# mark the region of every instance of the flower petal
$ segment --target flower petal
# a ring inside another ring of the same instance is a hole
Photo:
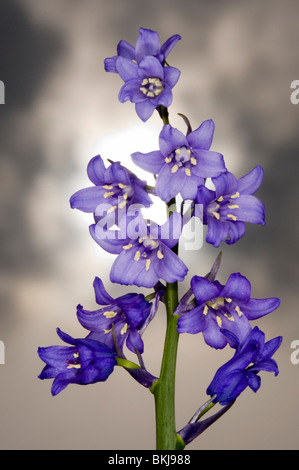
[[[139,103],[145,100],[145,96],[140,90],[140,80],[138,79],[131,79],[133,80],[126,81],[126,82],[121,88],[119,92],[118,98],[121,103],[123,103],[127,101],[129,101],[133,103]]]
[[[144,344],[142,339],[140,335],[136,329],[131,329],[127,337],[126,344],[126,345],[131,352],[136,353],[136,349],[140,354],[143,354],[144,350]]]
[[[248,222],[258,224],[265,225],[265,207],[263,203],[258,199],[254,196],[250,195],[242,195],[236,200],[237,206],[238,204],[240,208],[234,209],[234,214],[237,218],[239,220],[244,222]]]
[[[93,284],[95,295],[95,297],[97,304],[102,305],[106,305],[113,304],[114,302],[113,298],[108,294],[101,279],[99,277],[95,277]]]
[[[112,56],[114,57],[106,58],[104,61],[104,68],[106,72],[108,72],[117,73],[116,64],[117,56]]]
[[[211,347],[217,349],[223,349],[227,344],[227,339],[221,332],[217,322],[217,318],[213,315],[207,315],[206,327],[204,331],[203,332],[204,341]]]
[[[129,59],[134,60],[135,58],[135,49],[132,45],[127,42],[123,40],[122,40],[118,43],[117,47],[117,51],[118,55]]]
[[[160,105],[161,105],[167,108],[171,105],[173,97],[171,88],[170,87],[166,82],[164,85],[164,88],[161,94],[154,98],[151,98],[151,102],[157,107]]]
[[[179,79],[181,73],[177,68],[168,66],[164,68],[164,79],[167,84],[170,88],[173,88],[175,86]]]
[[[221,196],[228,195],[232,195],[236,193],[238,188],[238,183],[236,178],[233,174],[229,172],[226,172],[214,178],[212,178],[212,181],[215,186],[216,190],[216,199],[217,199]]]
[[[272,339],[266,342],[263,349],[263,357],[264,359],[272,357],[272,356],[280,346],[282,342],[283,338],[282,336],[278,336],[278,337]]]
[[[206,242],[211,244],[215,247],[219,247],[222,241],[223,241],[227,238],[229,230],[229,224],[226,222],[220,222],[213,217],[208,217],[208,229],[206,235]]]
[[[87,167],[87,172],[88,176],[92,183],[96,185],[101,186],[105,184],[104,176],[105,172],[105,166],[103,160],[100,155],[97,155],[90,160]]]
[[[166,157],[176,149],[184,146],[188,146],[188,142],[185,135],[177,129],[166,123],[163,127],[161,132],[159,136],[159,147],[161,152],[164,157]]]
[[[233,299],[237,301],[247,302],[250,298],[251,292],[251,285],[247,278],[243,276],[239,273],[232,273],[229,277],[221,293],[221,297]]]
[[[138,73],[138,75],[141,79],[146,78],[157,78],[161,80],[163,80],[164,76],[163,68],[159,60],[152,56],[146,56],[139,62]]]
[[[135,106],[136,113],[143,122],[147,121],[152,115],[155,109],[156,109],[156,105],[152,103],[150,99],[144,99],[144,101],[136,103]]]
[[[120,183],[127,185],[131,184],[130,183],[130,180],[128,172],[125,168],[121,166],[120,162],[113,162],[107,169],[105,173],[105,180],[106,184],[115,183],[115,182]]]
[[[77,209],[87,213],[95,213],[98,205],[101,203],[103,196],[105,192],[102,187],[96,186],[87,188],[81,189],[71,196],[70,201],[71,208]]]
[[[156,193],[163,201],[168,202],[174,197],[179,194],[182,187],[184,186],[187,176],[183,167],[179,168],[174,164],[170,163],[166,163],[162,168],[159,173],[156,180],[155,191]],[[173,168],[178,168],[176,172],[174,172]]]
[[[191,173],[191,176],[188,176],[185,180],[185,182],[180,192],[183,199],[186,200],[195,200],[197,195],[198,187],[204,183],[204,179]]]
[[[135,51],[136,59],[138,62],[146,56],[154,56],[158,54],[160,50],[160,38],[158,33],[154,31],[148,29],[140,28],[139,31],[139,35],[136,42],[136,46]]]
[[[118,73],[123,80],[123,81],[128,82],[126,81],[138,79],[138,66],[136,63],[129,59],[124,57],[118,57],[116,61],[116,68]]]
[[[140,248],[136,245],[128,250],[123,250],[113,263],[110,273],[110,278],[111,282],[112,282],[124,285],[135,285],[139,286],[142,279],[143,284],[147,281],[144,278],[143,271],[145,271],[145,261],[142,257],[142,252],[137,249]],[[152,269],[148,276],[148,279],[152,279]],[[137,251],[139,251],[139,255],[137,259],[136,255]],[[144,287],[154,287],[150,285]],[[155,285],[155,281],[153,285]]]
[[[92,237],[96,242],[98,244],[106,251],[113,254],[119,254],[123,250],[123,246],[126,245],[128,240],[124,239],[118,239],[119,233],[117,230],[108,230],[105,232],[100,229],[100,224],[94,224],[89,227],[89,232]]]
[[[188,269],[181,259],[167,246],[164,243],[162,251],[164,257],[161,259],[156,258],[155,262],[153,263],[156,274],[158,277],[158,279],[162,279],[167,282],[172,283],[176,281],[183,281],[188,271]]]
[[[197,276],[193,276],[191,280],[191,287],[195,297],[198,305],[201,305],[214,298],[219,296],[220,291],[219,287],[212,282],[207,279],[203,277]]]
[[[238,191],[243,194],[253,194],[257,191],[261,184],[263,180],[264,174],[263,168],[262,167],[258,165],[249,173],[238,180]]]
[[[226,171],[223,155],[217,152],[201,149],[192,149],[192,154],[196,155],[196,159],[198,162],[198,175],[204,178],[213,178]]]
[[[190,146],[196,149],[202,149],[209,150],[212,144],[215,127],[214,121],[211,119],[205,121],[195,130],[188,134],[187,138]]]
[[[146,153],[136,152],[131,155],[131,157],[134,163],[144,170],[157,175],[165,163],[164,158],[160,151],[151,151],[153,152]]]
[[[181,36],[178,34],[176,34],[172,36],[161,46],[160,51],[160,52],[163,56],[164,60],[168,55],[177,42],[181,39]]]
[[[227,222],[229,229],[228,233],[229,239],[226,240],[226,243],[229,245],[236,243],[239,239],[243,237],[246,231],[246,226],[244,222],[239,221],[233,222],[234,221],[229,221]]]
[[[206,318],[202,312],[202,307],[197,307],[187,313],[182,315],[178,320],[177,325],[177,329],[178,333],[183,333],[196,334],[203,331],[206,327]]]
[[[250,320],[254,320],[262,317],[270,313],[279,307],[280,303],[280,299],[276,298],[258,299],[251,298],[247,302],[242,305],[241,309],[244,314]]]
[[[248,371],[247,374],[248,386],[255,392],[257,392],[260,387],[261,383],[261,378],[257,375],[254,373],[250,371]]]

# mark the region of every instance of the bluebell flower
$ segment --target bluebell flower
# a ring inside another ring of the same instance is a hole
[[[216,190],[209,189],[203,185],[198,188],[196,203],[203,205],[203,223],[207,225],[206,241],[217,248],[223,240],[228,244],[232,244],[238,241],[245,234],[246,228],[245,222],[263,225],[265,224],[265,209],[264,205],[258,198],[253,195],[261,185],[263,178],[263,171],[262,167],[258,165],[248,174],[238,179],[230,172],[226,172],[216,177],[211,178]]]
[[[122,57],[127,58],[136,63],[139,63],[145,56],[153,56],[158,59],[161,64],[164,65],[166,58],[174,46],[181,38],[180,34],[172,35],[161,47],[160,42],[160,38],[158,33],[149,29],[141,28],[139,30],[139,35],[137,39],[135,47],[123,40],[120,41],[117,46],[117,55],[104,60],[105,70],[109,72],[117,73],[116,63],[117,57]]]
[[[265,343],[265,335],[258,327],[254,327],[244,343],[240,343],[235,335],[231,332],[223,331],[223,334],[227,335],[231,343],[234,343],[235,353],[232,359],[219,368],[207,390],[207,394],[214,398],[212,402],[218,402],[222,405],[227,405],[237,398],[248,386],[255,392],[260,388],[261,382],[261,377],[257,374],[261,371],[274,372],[276,377],[279,372],[276,361],[272,357],[281,344],[282,340],[281,336],[275,338]]]
[[[195,200],[198,186],[203,185],[206,178],[215,177],[226,171],[223,156],[219,153],[210,150],[213,138],[215,126],[213,120],[206,120],[198,128],[185,136],[182,132],[168,124],[164,125],[159,137],[159,150],[146,153],[136,152],[132,154],[132,158],[135,164],[139,166],[143,169],[157,175],[155,190],[156,194],[167,203],[180,192],[183,200]]]
[[[179,333],[185,333],[196,334],[202,332],[205,342],[210,346],[217,349],[221,349],[225,347],[230,339],[221,331],[224,329],[230,331],[237,337],[240,343],[244,342],[251,330],[251,326],[250,321],[260,318],[268,314],[280,306],[280,300],[274,297],[263,299],[259,299],[251,298],[251,285],[247,278],[238,273],[232,273],[224,286],[217,281],[211,281],[204,277],[194,276],[191,280],[191,286],[192,292],[195,298],[195,307],[180,316],[177,325],[177,329]]]
[[[119,161],[111,164],[106,168],[100,154],[91,159],[88,165],[87,170],[88,177],[94,186],[82,189],[76,192],[70,199],[70,204],[72,208],[78,209],[84,212],[94,213],[97,221],[105,216],[106,226],[113,225],[125,214],[128,207],[133,204],[140,204],[144,207],[149,207],[152,202],[146,190],[146,182],[141,180],[135,175],[122,166]]]
[[[57,395],[70,384],[78,384],[83,385],[105,381],[113,371],[116,364],[115,352],[108,346],[100,342],[88,338],[82,339],[75,339],[58,329],[57,330],[58,336],[66,343],[71,346],[58,346],[42,347],[38,348],[38,355],[46,364],[39,377],[41,379],[54,379],[51,389],[52,395]]]
[[[137,63],[128,58],[119,56],[116,60],[116,69],[121,78],[125,82],[120,90],[118,98],[121,103],[128,101],[134,102],[136,112],[142,121],[147,121],[152,115],[155,109],[161,106],[169,107],[172,102],[172,89],[178,81],[180,74],[178,69],[169,66],[163,67],[158,59],[153,56],[147,56],[143,58]]]
[[[77,308],[77,316],[79,321],[82,326],[91,332],[87,338],[94,339],[107,345],[112,349],[115,349],[115,339],[117,343],[118,349],[122,351],[125,342],[129,350],[133,352],[137,351],[142,355],[144,347],[140,332],[143,328],[148,320],[149,316],[153,317],[155,313],[151,308],[157,309],[157,305],[151,303],[146,301],[143,294],[130,293],[114,299],[109,295],[105,289],[102,280],[96,277],[93,284],[95,293],[95,297],[97,304],[103,306],[95,311],[86,310],[79,304]]]
[[[168,220],[161,226],[153,222],[147,223],[143,218],[139,211],[137,211],[137,217],[130,218],[130,214],[128,210],[127,217],[126,228],[125,232],[120,230],[108,230],[105,234],[100,226],[96,224],[90,225],[90,234],[101,247],[110,253],[118,255],[113,264],[110,273],[110,280],[115,283],[148,287],[154,287],[160,279],[170,283],[177,281],[182,281],[185,277],[188,270],[183,262],[171,249],[177,245],[182,229],[182,217],[176,212],[172,213]]]

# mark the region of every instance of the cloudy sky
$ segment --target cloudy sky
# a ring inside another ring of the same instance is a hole
[[[117,97],[121,82],[118,76],[104,72],[103,60],[115,54],[117,44],[122,38],[134,45],[140,26],[158,31],[162,42],[175,33],[183,36],[169,57],[170,64],[182,70],[170,111],[172,124],[184,131],[184,124],[178,113],[186,114],[195,128],[206,119],[213,119],[216,127],[212,149],[224,154],[227,165],[239,178],[259,163],[265,169],[265,178],[258,194],[266,206],[266,227],[249,226],[245,237],[234,246],[224,246],[219,280],[224,283],[231,272],[240,272],[251,280],[253,296],[259,298],[277,296],[281,298],[281,308],[258,322],[267,339],[283,334],[284,342],[276,356],[280,371],[279,377],[262,373],[262,386],[258,393],[247,390],[225,417],[190,445],[190,449],[298,449],[297,426],[299,415],[299,366],[291,363],[291,343],[299,338],[298,287],[298,140],[299,106],[290,101],[292,80],[299,80],[298,27],[299,4],[294,0],[222,0],[169,0],[142,2],[135,0],[51,0],[0,0],[0,78],[5,86],[5,104],[0,106],[0,173],[1,241],[0,292],[1,296],[0,337],[5,346],[5,364],[0,364],[0,383],[1,449],[154,449],[154,398],[118,367],[106,383],[85,387],[69,387],[59,396],[51,398],[49,382],[36,379],[43,365],[35,352],[39,346],[58,344],[56,326],[74,336],[83,334],[75,315],[76,304],[95,309],[92,283],[95,276],[101,277],[112,296],[127,293],[127,287],[111,285],[108,272],[115,258],[96,247],[88,232],[91,217],[69,208],[69,198],[73,193],[89,184],[86,172],[87,162],[99,152],[104,158],[118,159],[134,170],[129,155],[135,151],[149,151],[157,148],[161,122],[157,114],[146,123],[140,122],[131,103],[119,104]],[[230,357],[231,351],[211,351],[198,336],[183,335],[180,340],[177,377],[177,425],[180,429],[206,399],[205,391],[217,368]],[[147,365],[153,374],[158,374],[163,344],[165,316],[163,308],[145,335]],[[204,244],[200,250],[180,254],[191,270],[180,288],[182,293],[187,289],[192,275],[206,275],[219,251]]]

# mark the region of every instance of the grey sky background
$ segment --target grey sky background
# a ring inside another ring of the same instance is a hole
[[[249,388],[226,415],[186,449],[298,449],[299,366],[291,363],[291,342],[299,338],[298,295],[298,138],[299,106],[291,103],[291,81],[299,79],[298,30],[299,3],[294,0],[224,1],[164,0],[145,3],[134,0],[51,0],[0,0],[0,78],[5,84],[6,105],[0,105],[0,175],[1,241],[0,292],[1,298],[0,339],[5,343],[5,364],[0,365],[1,449],[155,449],[154,398],[118,367],[106,383],[83,387],[71,386],[54,399],[50,394],[51,382],[36,379],[43,366],[36,352],[38,347],[61,343],[56,334],[56,326],[75,337],[86,333],[77,322],[75,312],[78,302],[88,309],[96,308],[92,286],[95,275],[102,278],[109,293],[114,297],[132,291],[130,287],[111,285],[109,271],[114,258],[95,245],[88,232],[91,216],[69,209],[69,198],[75,191],[89,185],[86,170],[87,163],[96,154],[120,160],[134,170],[129,153],[156,150],[162,122],[156,114],[146,123],[140,122],[131,103],[119,104],[117,96],[122,82],[117,75],[104,73],[103,60],[115,54],[117,44],[122,38],[134,45],[140,26],[158,31],[162,42],[177,32],[183,37],[169,56],[169,63],[182,71],[170,110],[171,123],[184,131],[185,125],[177,113],[187,114],[194,128],[206,119],[214,119],[216,127],[212,149],[223,153],[228,168],[240,178],[259,163],[265,169],[265,178],[258,195],[266,205],[266,227],[248,226],[246,236],[233,246],[222,246],[223,259],[218,279],[224,283],[231,272],[240,272],[251,280],[253,298],[279,296],[282,302],[279,309],[256,323],[266,334],[267,339],[280,335],[285,339],[275,357],[280,369],[279,377],[262,373],[262,386],[256,395]],[[200,336],[182,335],[179,345],[177,380],[177,429],[183,427],[198,407],[207,400],[205,391],[218,367],[231,357],[232,350],[215,351],[207,347]],[[144,336],[146,365],[153,374],[159,374],[166,316],[162,308]],[[190,270],[180,292],[185,292],[193,275],[206,275],[219,251],[205,244],[200,250],[180,253]],[[149,179],[149,175],[138,170],[138,175]]]

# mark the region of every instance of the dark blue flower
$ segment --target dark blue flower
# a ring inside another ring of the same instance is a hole
[[[211,281],[204,277],[194,276],[191,280],[191,288],[195,298],[196,306],[185,314],[182,314],[178,320],[177,329],[179,333],[186,333],[195,334],[202,332],[205,342],[209,345],[214,348],[220,349],[225,347],[229,341],[228,337],[222,333],[222,329],[230,331],[237,337],[239,342],[242,343],[251,331],[251,326],[250,321],[260,318],[276,309],[280,304],[280,300],[276,298],[259,299],[251,298],[251,285],[247,278],[238,273],[235,273],[230,275],[225,285],[221,285],[218,281]]]
[[[210,150],[212,142],[215,126],[213,120],[206,120],[198,128],[185,136],[182,132],[168,124],[163,127],[159,137],[159,150],[147,153],[135,152],[132,156],[133,162],[145,170],[158,175],[156,180],[155,191],[158,196],[163,200],[168,202],[180,192],[183,199],[194,200],[197,194],[197,188],[204,183],[205,178],[216,177],[226,170],[222,154]]]
[[[158,306],[145,300],[144,295],[131,293],[124,295],[114,299],[109,295],[105,289],[102,280],[96,277],[93,285],[94,287],[96,302],[103,307],[93,311],[84,310],[82,306],[78,304],[77,311],[78,319],[82,326],[90,331],[88,338],[94,339],[107,345],[112,349],[115,349],[115,340],[120,351],[125,343],[129,350],[133,352],[136,350],[141,354],[143,353],[143,343],[140,332],[148,321],[149,317],[153,317]]]
[[[104,218],[108,226],[118,222],[131,204],[140,204],[145,207],[149,207],[152,202],[146,190],[146,182],[140,180],[132,173],[120,165],[120,162],[115,162],[111,164],[106,169],[101,155],[97,155],[88,163],[87,172],[90,181],[95,185],[76,192],[70,199],[71,207],[86,212],[94,213],[97,220]]]
[[[39,357],[46,363],[46,365],[39,376],[40,379],[54,379],[51,390],[52,395],[56,395],[62,391],[70,383],[84,385],[104,381],[108,378],[117,362],[115,358],[115,352],[106,345],[97,341],[88,338],[82,339],[75,339],[58,329],[57,332],[62,341],[72,346],[58,346],[42,347],[38,348]]]
[[[127,101],[134,103],[136,112],[142,121],[147,121],[151,116],[156,108],[160,106],[169,107],[172,102],[172,89],[178,81],[180,74],[178,69],[169,66],[163,67],[158,59],[153,56],[147,56],[143,58],[137,63],[128,58],[119,56],[116,60],[116,68],[117,72],[125,83],[121,88],[119,95],[119,100],[122,104]]]
[[[239,240],[245,233],[246,229],[245,222],[264,225],[265,223],[265,208],[262,202],[253,195],[261,185],[263,178],[263,169],[258,164],[251,172],[239,179],[237,179],[231,172],[226,172],[212,179],[216,190],[211,190],[202,185],[198,189],[196,203],[203,205],[203,223],[207,225],[206,241],[217,248],[223,240],[228,244],[232,244]]]
[[[182,281],[186,275],[188,270],[184,263],[180,259],[172,250],[177,243],[182,231],[182,217],[177,213],[172,213],[168,220],[161,226],[154,223],[146,223],[139,211],[130,220],[130,209],[127,214],[126,230],[109,230],[105,233],[97,223],[90,226],[90,232],[95,241],[104,249],[109,252],[118,255],[112,266],[110,273],[110,279],[112,282],[126,285],[134,285],[146,287],[154,287],[160,279],[170,283],[177,281]]]
[[[106,71],[117,73],[116,64],[117,57],[122,57],[127,58],[134,62],[139,63],[145,56],[153,56],[157,58],[163,66],[166,58],[174,46],[181,38],[181,36],[177,34],[172,36],[160,47],[160,38],[158,33],[149,29],[140,28],[135,47],[123,40],[118,43],[117,50],[117,55],[109,58],[106,58],[104,62]]]
[[[223,334],[227,335],[231,343],[233,343],[236,350],[232,359],[218,369],[211,383],[207,389],[207,394],[214,398],[213,401],[218,402],[222,405],[227,405],[237,398],[248,386],[255,392],[260,388],[261,382],[261,377],[257,374],[261,371],[274,372],[275,376],[279,373],[278,367],[276,362],[272,357],[281,344],[282,340],[280,336],[266,342],[264,333],[258,327],[254,327],[244,343],[240,344],[237,337],[230,332],[223,331]]]

